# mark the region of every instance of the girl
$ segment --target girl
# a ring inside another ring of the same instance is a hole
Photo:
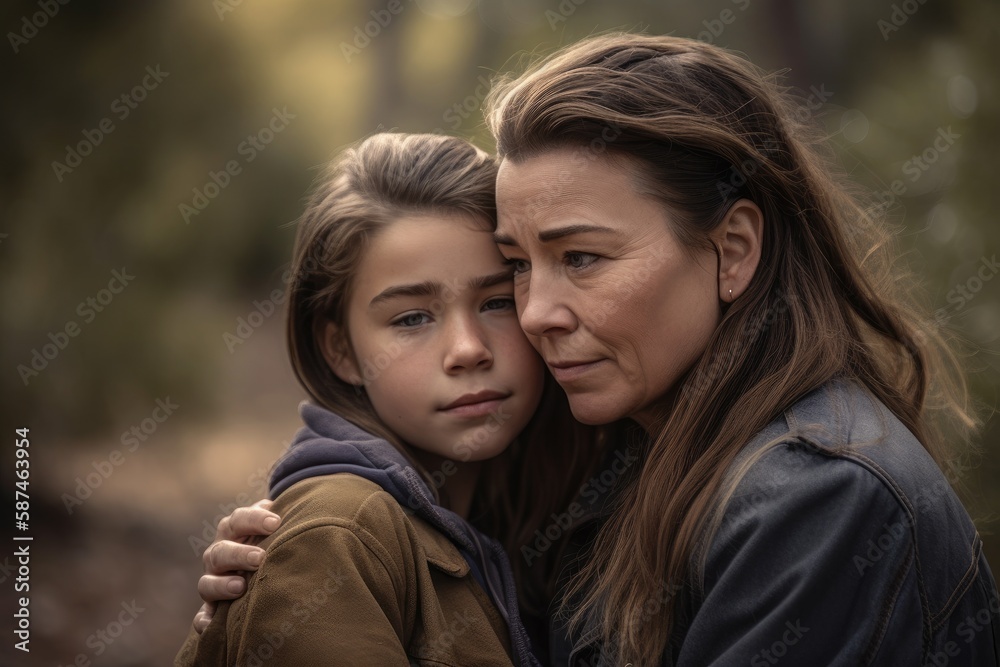
[[[260,544],[266,555],[242,599],[222,607],[206,633],[191,636],[178,655],[177,664],[308,664],[529,665],[536,664],[519,613],[513,574],[502,546],[467,523],[471,511],[500,536],[504,527],[525,523],[528,508],[507,503],[487,512],[498,484],[487,475],[505,474],[503,461],[490,473],[483,463],[500,455],[525,431],[506,463],[551,437],[543,428],[573,428],[557,393],[549,396],[546,424],[531,420],[546,390],[543,363],[520,331],[513,304],[511,271],[493,244],[495,165],[487,155],[462,140],[434,135],[379,134],[346,152],[324,177],[299,223],[289,289],[288,344],[296,374],[314,401],[300,409],[305,425],[272,472],[271,495],[284,520],[280,528]],[[570,490],[558,483],[552,486],[551,506],[563,506]]]

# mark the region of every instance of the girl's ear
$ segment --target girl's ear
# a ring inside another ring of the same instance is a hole
[[[363,379],[346,336],[346,332],[342,332],[333,322],[327,322],[322,333],[321,347],[325,360],[337,377],[343,381],[356,386],[363,386]]]

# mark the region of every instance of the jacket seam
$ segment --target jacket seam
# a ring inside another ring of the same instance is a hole
[[[311,530],[322,528],[336,528],[346,531],[355,537],[377,559],[396,589],[396,579],[404,579],[403,575],[398,573],[394,576],[396,568],[387,566],[386,560],[392,560],[387,550],[377,537],[354,520],[341,517],[324,517],[310,520],[301,524],[283,535],[268,547],[267,551],[272,552],[296,538]]]
[[[892,489],[897,501],[904,509],[909,519],[911,532],[914,545],[913,550],[914,565],[917,575],[917,588],[921,603],[921,615],[923,619],[924,626],[922,634],[922,654],[926,659],[932,643],[932,636],[930,631],[931,609],[924,582],[923,570],[917,546],[919,543],[916,536],[916,522],[905,494],[892,477],[876,462],[858,451],[852,450],[842,456],[846,458],[851,458],[862,462],[878,475],[880,479]]]
[[[978,568],[979,554],[982,548],[982,543],[977,531],[976,535],[972,561],[966,572],[957,584],[955,589],[940,611],[931,617],[931,633],[934,634],[940,627],[943,621],[947,619],[956,604],[969,588],[978,575]]]
[[[233,651],[237,657],[241,657],[249,643],[247,639],[247,627],[245,620],[250,613],[250,605],[257,606],[257,601],[250,598],[251,589],[249,585],[245,595],[247,602],[242,606],[241,612],[237,619],[240,630],[238,640],[231,651],[227,641],[226,653],[228,658]],[[374,555],[387,574],[390,580],[394,579],[391,572],[386,566],[383,560],[362,537],[349,527],[335,523],[319,523],[301,530],[295,529],[293,537],[300,536],[309,530],[320,528],[337,528],[346,531],[353,536],[369,551]],[[268,552],[291,541],[291,537],[284,539],[287,533],[269,547]],[[261,579],[254,576],[252,588],[259,588]],[[402,643],[402,638],[400,638],[402,649],[406,652],[406,647]],[[324,520],[314,520],[306,523],[311,523]]]
[[[879,622],[864,654],[864,663],[867,665],[872,663],[880,648],[900,594],[903,584],[913,562],[915,549],[910,549],[904,561],[897,572],[881,613]]]

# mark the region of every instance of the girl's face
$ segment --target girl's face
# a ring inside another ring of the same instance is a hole
[[[334,370],[344,381],[363,385],[378,415],[401,439],[416,448],[449,459],[471,461],[487,459],[503,451],[529,421],[542,395],[544,366],[520,329],[514,305],[512,272],[496,248],[489,225],[464,215],[424,215],[405,216],[379,232],[371,241],[354,279],[347,311],[348,335],[353,348],[333,363]],[[338,350],[336,333],[331,325],[327,335],[327,350]]]
[[[501,164],[497,184],[499,219],[496,238],[504,255],[514,261],[516,298],[521,325],[567,395],[575,418],[586,424],[603,424],[629,416],[646,427],[654,410],[704,351],[720,317],[718,271],[715,252],[685,248],[671,231],[670,217],[662,205],[638,193],[626,168],[604,159],[589,159],[569,149],[560,148],[516,164],[506,160]]]

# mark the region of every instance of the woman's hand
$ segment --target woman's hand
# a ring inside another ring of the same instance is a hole
[[[205,574],[199,579],[198,592],[205,602],[196,614],[193,623],[196,632],[202,633],[212,619],[218,601],[238,598],[245,592],[246,584],[243,574],[257,570],[264,559],[265,550],[246,543],[252,536],[269,536],[280,524],[280,516],[268,510],[274,502],[265,498],[248,507],[237,508],[233,513],[220,520],[214,541],[208,546],[203,555]]]

